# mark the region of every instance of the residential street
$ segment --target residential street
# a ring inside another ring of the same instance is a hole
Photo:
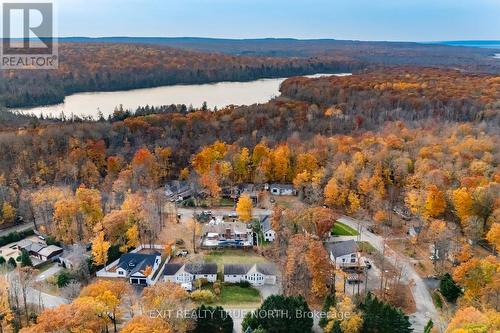
[[[410,259],[392,250],[386,244],[385,258],[389,260],[393,265],[400,265],[407,274],[403,276],[403,280],[411,285],[411,289],[416,306],[416,312],[409,317],[415,332],[422,332],[429,319],[432,319],[436,327],[442,327],[439,314],[434,305],[429,291],[424,281],[413,268],[414,264]],[[363,228],[361,230],[361,240],[370,242],[379,252],[383,252],[384,242],[382,237],[372,233]],[[363,225],[366,223],[346,216],[343,216],[337,220],[357,230],[359,224]]]
[[[16,231],[18,232],[34,228],[34,224],[32,223],[25,223],[18,225],[0,230],[0,237],[3,236],[8,235],[8,234],[13,232]]]

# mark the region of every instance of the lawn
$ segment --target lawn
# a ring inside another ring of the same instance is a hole
[[[236,249],[225,249],[227,250],[212,251],[204,255],[204,261],[210,262],[217,263],[220,272],[224,264],[242,264],[240,263],[248,264],[265,263],[269,262],[263,257],[258,255],[251,251],[240,250]]]
[[[357,231],[347,225],[337,221],[332,229],[332,235],[339,236],[355,236],[359,234]]]
[[[221,294],[220,294],[218,303],[223,304],[227,304],[260,303],[261,301],[260,292],[256,289],[252,287],[248,287],[244,288],[236,285],[224,285],[221,289]]]

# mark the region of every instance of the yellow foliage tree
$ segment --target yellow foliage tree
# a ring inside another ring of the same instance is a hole
[[[361,202],[359,196],[354,191],[350,191],[348,197],[349,204],[348,209],[347,209],[350,214],[354,214],[355,213],[359,210],[361,206]]]
[[[427,189],[426,198],[424,208],[424,216],[428,218],[440,216],[445,210],[446,208],[446,202],[444,193],[438,189],[437,185],[430,185]]]
[[[491,245],[495,247],[496,251],[500,251],[500,222],[498,223],[494,223],[491,227],[486,236],[486,238]]]
[[[251,220],[252,216],[252,212],[253,204],[252,200],[248,194],[242,194],[237,202],[236,211],[241,221],[247,222]]]
[[[10,325],[10,323],[14,318],[11,309],[9,301],[9,293],[8,291],[9,287],[9,283],[6,276],[0,276],[0,332],[4,332]]]
[[[124,327],[122,328],[121,333],[172,333],[172,329],[168,323],[160,318],[151,318],[150,316],[143,315],[139,316],[136,316],[126,323]]]
[[[126,236],[127,240],[126,245],[127,249],[122,250],[126,250],[133,247],[137,247],[140,243],[139,236],[139,230],[137,224],[133,224],[126,232]]]
[[[363,319],[361,315],[355,311],[356,309],[350,297],[344,295],[341,301],[336,304],[337,305],[331,307],[328,314],[329,322],[325,328],[325,332],[331,332],[336,321],[340,321],[340,327],[343,333],[357,333],[361,330],[363,323]],[[347,317],[346,314],[350,314]]]
[[[467,220],[472,214],[473,204],[473,200],[472,196],[465,187],[463,187],[453,191],[452,195],[452,199],[454,207],[456,214],[460,219],[462,225],[465,225]]]
[[[102,231],[100,231],[93,240],[92,243],[92,255],[93,261],[96,266],[105,265],[106,265],[107,260],[108,256],[108,251],[111,245],[108,241],[105,240],[105,233]]]
[[[491,333],[500,331],[500,312],[493,310],[487,310],[485,313],[473,307],[465,307],[457,311],[448,326],[446,333]]]
[[[2,221],[5,223],[13,223],[16,216],[16,210],[10,203],[6,202],[4,202],[2,208],[2,218],[0,218],[0,223],[1,225]]]

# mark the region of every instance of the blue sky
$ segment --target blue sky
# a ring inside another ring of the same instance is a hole
[[[232,38],[288,37],[302,38],[324,38],[374,40],[432,41],[451,40],[500,39],[500,0],[301,0],[113,0],[57,0],[58,12],[58,30],[60,36],[153,36],[164,37],[186,36]]]

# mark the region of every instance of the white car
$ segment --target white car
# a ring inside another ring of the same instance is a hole
[[[193,289],[192,283],[188,282],[186,283],[182,283],[181,286],[183,289],[189,292],[191,292]]]

